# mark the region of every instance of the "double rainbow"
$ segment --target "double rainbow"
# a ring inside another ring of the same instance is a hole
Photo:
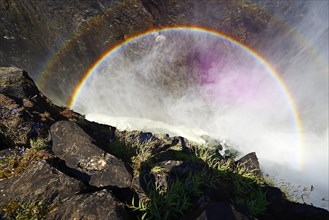
[[[149,34],[153,34],[159,31],[164,30],[168,31],[172,30],[179,31],[192,31],[201,32],[213,35],[224,40],[228,41],[238,47],[243,51],[253,58],[268,70],[271,75],[271,77],[277,84],[283,94],[290,109],[296,129],[297,136],[299,149],[296,153],[296,157],[300,168],[302,165],[302,158],[303,140],[302,136],[303,128],[301,119],[296,102],[292,94],[286,84],[283,80],[280,75],[270,63],[263,57],[257,52],[250,47],[240,42],[225,34],[211,29],[193,26],[175,26],[173,27],[163,27],[160,29],[154,29],[143,32],[133,36],[131,36],[124,41],[117,44],[112,47],[97,59],[91,66],[88,70],[82,77],[76,86],[69,100],[68,105],[69,108],[73,108],[78,99],[80,94],[88,80],[96,71],[94,71],[97,66],[116,52],[124,45],[132,41],[142,37]]]

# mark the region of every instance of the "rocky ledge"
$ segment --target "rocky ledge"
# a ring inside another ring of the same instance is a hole
[[[0,68],[0,201],[0,218],[9,219],[184,219],[329,219],[329,212],[323,209],[287,200],[283,192],[279,189],[269,185],[262,176],[256,154],[252,152],[238,160],[234,159],[234,154],[224,158],[219,155],[214,147],[195,146],[182,137],[170,137],[166,135],[156,135],[146,132],[138,132],[119,131],[114,127],[101,125],[85,120],[83,116],[64,108],[53,105],[39,90],[25,71],[12,67],[10,68]]]

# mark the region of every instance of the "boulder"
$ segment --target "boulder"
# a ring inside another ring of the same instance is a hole
[[[60,118],[65,118],[58,114],[62,108],[55,106],[41,93],[39,91],[33,81],[24,70],[13,67],[0,67],[0,142],[4,143],[6,147],[13,147],[17,145],[28,145],[31,138],[41,137],[45,139],[48,135],[49,128],[52,123]]]
[[[30,204],[35,201],[37,205],[41,201],[45,208],[45,215],[44,219],[122,219],[127,219],[127,213],[122,204],[114,197],[110,191],[106,190],[101,190],[93,192],[88,185],[86,185],[78,180],[68,176],[44,161],[41,161],[30,165],[22,174],[7,181],[0,182],[0,190],[1,194],[0,207],[6,207],[9,203],[24,204]]]
[[[19,175],[7,181],[0,181],[0,190],[1,194],[0,207],[3,207],[11,201],[18,201],[23,202],[33,200],[44,200],[48,203],[54,203],[79,193],[82,189],[86,187],[83,183],[75,179],[70,177],[59,171],[44,161],[41,161],[36,163],[31,164],[26,170]]]
[[[39,90],[38,89],[31,78],[29,76],[26,71],[20,69],[15,67],[0,67],[0,93],[1,93],[10,97],[22,99],[25,98],[31,98],[39,94]]]
[[[198,220],[215,220],[219,219],[228,220],[246,220],[250,219],[250,218],[241,213],[234,209],[234,207],[230,204],[226,202],[215,202],[217,203],[212,203],[208,204],[203,212],[195,219]]]
[[[236,165],[241,168],[246,170],[248,172],[252,172],[255,176],[262,177],[262,174],[260,168],[259,162],[257,156],[255,152],[253,152],[244,156],[237,161],[236,160]]]
[[[48,214],[45,219],[84,219],[88,220],[97,219],[101,220],[114,219],[130,219],[126,211],[122,205],[105,189],[94,193],[78,194],[73,196],[57,204]]]
[[[299,219],[303,220],[309,219],[320,220],[329,220],[329,212],[326,210],[321,208],[315,207],[311,205],[292,202],[287,200],[282,191],[276,187],[266,186],[265,189],[268,203],[270,203],[268,209],[267,214],[261,217],[260,219]]]
[[[68,121],[59,121],[51,126],[50,131],[52,138],[52,150],[57,157],[64,161],[66,166],[78,172],[70,172],[77,178],[88,182],[90,185],[98,187],[110,186],[116,186],[122,188],[129,187],[132,180],[132,176],[126,168],[124,163],[120,160],[96,146],[92,143],[93,141],[76,123]]]

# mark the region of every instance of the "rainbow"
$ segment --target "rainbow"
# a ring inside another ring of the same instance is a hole
[[[69,34],[67,36],[63,36],[59,42],[56,45],[57,50],[51,55],[47,58],[45,63],[40,69],[38,78],[36,79],[36,83],[40,89],[45,89],[47,81],[47,79],[51,72],[50,70],[56,66],[59,62],[64,54],[70,49],[71,44],[77,40],[81,34],[88,32],[88,26],[98,25],[97,24],[103,21],[98,18],[102,16],[96,16],[87,21],[88,25],[73,31]],[[279,17],[274,15],[274,19],[279,22],[286,31],[290,35],[297,41],[304,45],[308,45],[308,48],[314,57],[320,62],[322,66],[326,69],[328,68],[328,62],[321,56],[316,48],[310,44],[310,43],[296,28],[291,25],[287,23]],[[187,25],[179,25],[175,27],[177,27],[193,29],[197,30],[198,29],[215,34],[215,35],[219,35],[226,39],[230,39],[232,42],[236,42],[239,45],[248,49],[252,49],[251,48],[222,33],[212,29],[193,26]],[[134,38],[134,39],[151,32],[157,29],[151,29],[131,36],[123,42],[115,44],[108,50],[96,61],[92,67],[102,58],[111,51],[115,50],[116,48]],[[258,53],[253,50],[250,50],[255,52],[256,56],[262,57]],[[266,9],[260,6],[259,7],[266,11]]]
[[[254,50],[250,47],[238,41],[227,35],[216,30],[201,27],[193,26],[171,26],[169,27],[163,27],[161,28],[148,30],[144,32],[131,36],[123,41],[113,46],[96,60],[87,71],[80,80],[76,86],[68,102],[68,107],[72,109],[77,101],[82,90],[89,77],[95,72],[94,70],[102,61],[106,60],[109,56],[117,51],[124,45],[130,42],[146,35],[154,33],[162,30],[175,30],[182,31],[187,30],[207,33],[228,41],[232,43],[240,48],[245,52],[256,60],[261,64],[268,70],[271,75],[272,79],[276,81],[292,111],[293,119],[295,124],[298,137],[298,145],[300,146],[296,156],[298,158],[299,167],[301,167],[302,159],[303,139],[302,135],[303,131],[303,127],[302,122],[295,99],[294,98],[286,84],[283,80],[280,75],[275,69],[261,54]]]

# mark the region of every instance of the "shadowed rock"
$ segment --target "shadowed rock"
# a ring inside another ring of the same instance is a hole
[[[1,141],[4,142],[4,146],[0,146],[0,149],[5,146],[9,147],[14,147],[14,145],[29,145],[29,139],[39,137],[46,138],[48,135],[48,131],[51,124],[56,120],[63,119],[65,118],[58,113],[64,109],[54,105],[41,93],[39,91],[34,82],[24,70],[13,67],[0,67],[0,131]]]
[[[46,219],[91,219],[89,220],[96,219],[102,220],[113,219],[128,219],[128,215],[125,210],[108,191],[104,189],[100,191],[88,194],[81,194],[75,195],[69,198],[62,202],[47,215]]]
[[[78,180],[68,176],[50,165],[44,161],[42,161],[31,165],[20,175],[5,182],[0,182],[0,188],[1,194],[0,207],[6,206],[9,202],[22,203],[42,202],[44,205],[46,210],[52,210],[46,215],[45,219],[123,219],[127,219],[127,214],[125,210],[118,200],[114,198],[111,192],[107,190],[103,190],[94,192],[88,192],[91,188]]]
[[[67,121],[60,121],[52,125],[50,131],[53,143],[52,150],[57,157],[64,161],[67,166],[71,168],[82,172],[90,176],[89,184],[98,187],[113,185],[124,188],[125,187],[129,187],[132,179],[131,175],[125,167],[124,163],[120,160],[99,148],[93,144],[91,139],[76,123]]]
[[[1,207],[5,206],[9,201],[20,201],[37,200],[44,200],[48,203],[54,203],[76,194],[80,192],[85,186],[79,181],[66,175],[63,173],[52,167],[44,161],[40,161],[42,162],[35,163],[29,166],[22,174],[7,181],[1,181],[0,184],[1,195],[0,206]]]
[[[262,174],[260,168],[259,162],[255,152],[253,152],[244,156],[237,161],[236,162],[237,166],[238,166],[243,169],[244,169],[249,172],[252,172],[255,176],[262,177]]]

